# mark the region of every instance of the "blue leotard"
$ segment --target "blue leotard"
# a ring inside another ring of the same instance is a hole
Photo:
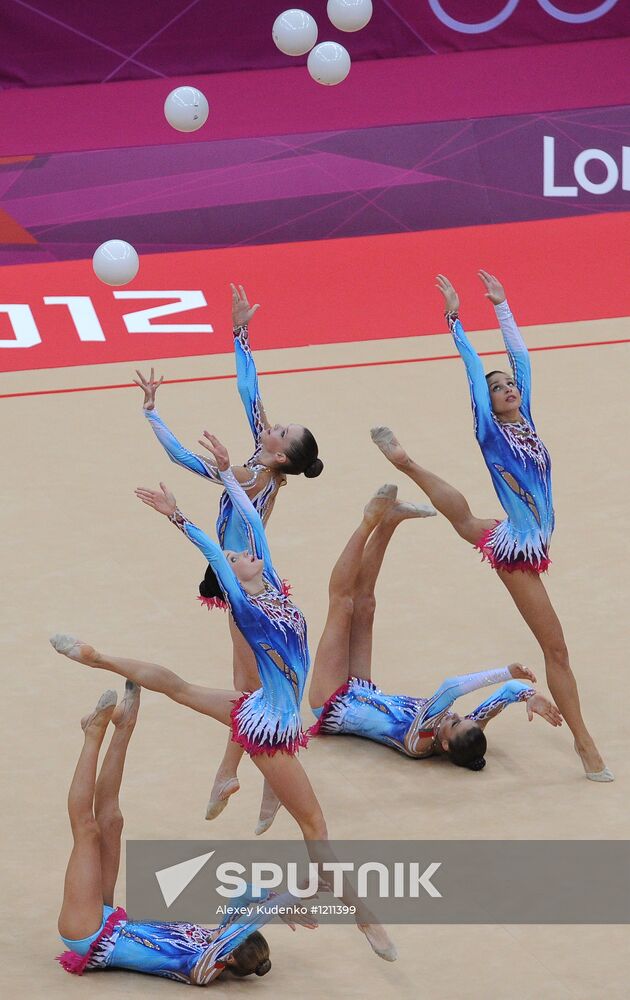
[[[270,899],[267,890],[261,890],[255,901],[252,893],[239,897],[238,910],[250,904],[250,910],[227,916],[217,928],[207,928],[196,924],[180,922],[140,922],[120,918],[103,932],[105,920],[113,911],[111,907],[104,907],[104,922],[100,932],[92,936],[89,958],[80,971],[115,968],[155,975],[185,983],[202,986],[206,985],[219,975],[225,966],[225,959],[257,929],[275,917],[275,913],[263,904]],[[86,955],[88,950],[82,948],[83,942],[76,942],[63,938],[64,942],[75,954]],[[292,896],[287,894],[273,898],[274,907],[296,902]],[[59,956],[67,971],[72,971],[71,964],[63,961],[66,956]]]
[[[264,592],[256,596],[249,596],[240,584],[220,546],[193,524],[178,510],[170,519],[201,550],[213,569],[235,621],[253,651],[262,686],[240,702],[233,713],[233,738],[251,754],[272,753],[278,750],[294,753],[307,742],[307,737],[302,730],[299,709],[310,664],[306,624],[303,614],[289,599],[273,566],[261,518],[231,471],[219,473],[234,509],[243,518],[246,547],[263,561]]]
[[[353,677],[331,697],[323,708],[312,710],[319,720],[317,731],[323,733],[356,735],[393,747],[410,757],[422,758],[434,754],[433,737],[439,724],[457,698],[481,687],[504,682],[501,688],[465,717],[479,722],[497,714],[510,704],[528,699],[536,692],[532,687],[512,678],[508,667],[448,678],[429,699],[385,694],[370,681]]]
[[[242,484],[247,490],[254,486],[259,475],[264,473],[263,479],[269,479],[251,500],[265,525],[270,514],[279,488],[286,481],[285,477],[272,476],[266,467],[256,462],[261,449],[260,437],[267,423],[259,393],[256,367],[249,345],[247,325],[234,329],[234,342],[238,389],[254,439],[255,451],[245,465],[251,472],[251,478]],[[195,454],[183,446],[161,419],[155,410],[144,412],[156,436],[173,462],[213,483],[222,484],[217,467],[206,457]],[[224,491],[221,496],[216,524],[217,537],[222,548],[240,552],[247,547],[247,538],[242,519],[234,510],[228,491]]]
[[[506,300],[495,307],[516,383],[522,398],[520,409],[524,420],[514,423],[502,423],[494,415],[482,362],[468,339],[456,314],[447,314],[448,323],[456,346],[465,364],[469,382],[476,436],[498,497],[507,517],[486,535],[479,546],[495,568],[521,568],[542,572],[549,564],[548,549],[554,525],[551,483],[551,462],[547,450],[536,432],[530,409],[531,387],[531,368],[527,350]]]

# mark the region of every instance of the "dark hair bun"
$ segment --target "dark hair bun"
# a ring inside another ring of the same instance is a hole
[[[200,596],[208,599],[215,598],[223,598],[223,592],[219,585],[217,577],[210,564],[208,565],[204,579],[199,585],[199,592]]]
[[[469,769],[476,771],[482,770],[486,765],[486,761],[484,757],[479,757],[472,760],[467,764],[465,766]]]
[[[306,478],[315,478],[319,476],[323,470],[324,466],[322,462],[318,457],[315,461],[304,470],[304,474]]]
[[[268,959],[266,959],[257,966],[254,973],[258,976],[264,976],[270,971],[271,967],[271,961]]]

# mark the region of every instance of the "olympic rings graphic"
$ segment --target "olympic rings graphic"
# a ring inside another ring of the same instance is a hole
[[[450,16],[444,9],[440,0],[428,0],[431,10],[441,23],[455,31],[466,34],[480,34],[494,29],[506,21],[518,6],[519,0],[508,0],[503,10],[493,17],[481,22],[471,23],[461,21]],[[556,20],[571,24],[581,24],[593,21],[605,15],[617,4],[618,0],[605,0],[591,10],[583,13],[570,13],[563,10],[549,0],[537,0],[540,7],[549,15]]]

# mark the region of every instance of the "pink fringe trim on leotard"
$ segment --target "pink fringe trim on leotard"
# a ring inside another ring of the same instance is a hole
[[[527,559],[522,556],[513,560],[499,559],[495,556],[491,538],[497,525],[502,522],[497,521],[495,527],[486,530],[474,547],[482,554],[482,561],[488,561],[491,567],[495,570],[499,569],[510,573],[515,571],[530,572],[541,574],[547,571],[551,561],[548,557],[544,556],[534,560]]]
[[[117,923],[128,918],[126,912],[123,907],[117,907],[109,916],[104,925],[102,930],[94,940],[85,955],[80,955],[72,951],[66,951],[55,958],[68,973],[81,976],[87,967],[94,952],[99,944],[104,938],[112,933]]]
[[[297,754],[299,749],[307,747],[310,736],[310,730],[306,731],[301,730],[297,735],[285,738],[277,742],[271,742],[267,740],[259,740],[253,739],[241,729],[238,713],[246,700],[251,696],[252,692],[246,692],[234,702],[231,712],[232,740],[241,746],[251,756],[265,754],[272,757],[279,751],[293,756]]]
[[[311,726],[307,732],[310,737],[318,736],[327,716],[335,701],[341,696],[345,694],[349,691],[351,683],[351,678],[346,683],[341,686],[331,694],[322,707],[320,715],[316,722]]]
[[[209,611],[217,608],[224,611],[228,609],[228,603],[221,598],[215,597],[210,598],[201,596],[197,596],[197,600]],[[290,583],[287,580],[283,579],[281,592],[283,596],[290,597],[292,588]]]

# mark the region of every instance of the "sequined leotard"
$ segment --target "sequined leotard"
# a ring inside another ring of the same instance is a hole
[[[246,594],[221,548],[178,510],[170,519],[203,553],[213,569],[238,627],[253,650],[262,687],[241,699],[233,711],[233,738],[251,754],[283,752],[294,753],[307,742],[307,736],[302,730],[299,709],[310,664],[306,625],[303,614],[290,600],[273,566],[261,518],[231,471],[219,473],[235,511],[245,521],[244,530],[248,549],[263,561],[264,592],[256,596]]]
[[[501,422],[494,415],[482,362],[468,339],[456,313],[447,314],[448,323],[456,346],[466,366],[473,410],[475,434],[491,476],[494,488],[507,517],[484,535],[477,545],[494,568],[531,570],[540,573],[549,565],[548,549],[554,526],[551,481],[551,462],[548,452],[536,431],[530,408],[531,386],[531,370],[528,352],[508,305],[505,301],[495,307],[505,345],[522,400],[520,408],[524,420],[514,423]]]
[[[434,754],[433,738],[439,725],[457,698],[481,687],[504,682],[500,688],[465,718],[482,721],[497,714],[510,704],[527,699],[535,693],[532,687],[512,678],[508,667],[448,678],[430,698],[385,694],[370,681],[353,677],[328,700],[324,707],[312,710],[319,720],[315,730],[320,733],[357,735],[393,747],[410,757],[423,758]]]

